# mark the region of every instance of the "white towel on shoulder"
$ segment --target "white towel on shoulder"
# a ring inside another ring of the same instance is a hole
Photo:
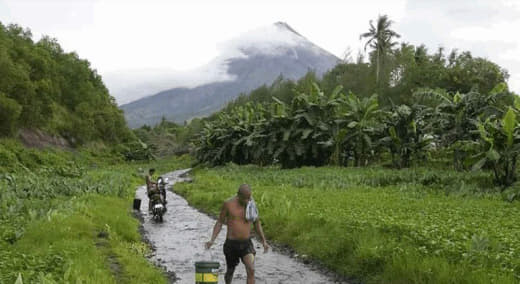
[[[254,201],[255,200],[251,198],[246,207],[246,217],[245,215],[246,220],[250,222],[254,222],[258,219],[259,215],[259,214],[258,210]]]

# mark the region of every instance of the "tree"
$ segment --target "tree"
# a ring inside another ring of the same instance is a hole
[[[16,101],[5,96],[4,94],[0,92],[0,135],[9,135],[13,134],[17,122],[21,112],[22,108]]]
[[[394,31],[390,29],[391,24],[392,26],[393,21],[389,20],[387,15],[383,15],[378,17],[377,22],[375,27],[372,22],[374,21],[370,20],[370,27],[369,31],[360,35],[360,39],[367,38],[368,40],[365,45],[365,51],[368,45],[375,50],[376,54],[376,84],[379,88],[380,84],[380,71],[385,62],[384,60],[389,50],[398,43],[392,41],[395,38],[400,38],[400,35]]]
[[[322,88],[326,94],[331,94],[338,85],[342,86],[346,93],[351,92],[361,97],[367,97],[372,95],[375,91],[374,84],[370,77],[371,70],[369,64],[365,63],[340,63],[323,75],[322,84]]]
[[[476,91],[484,94],[488,93],[498,84],[506,81],[509,76],[508,72],[496,64],[484,58],[473,57],[469,51],[466,51],[459,54],[454,50],[449,57],[447,68],[447,72],[448,76],[447,81],[443,87],[449,91],[454,92],[461,92],[466,93],[472,91]]]
[[[126,125],[123,114],[118,108],[113,97],[111,97],[101,78],[87,60],[81,59],[74,53],[65,53],[55,39],[45,36],[37,42],[33,42],[31,31],[14,24],[4,27],[0,22],[0,92],[8,95],[2,97],[2,121],[3,127],[1,135],[8,135],[14,131],[16,127],[25,128],[38,128],[54,134],[59,134],[73,141],[84,142],[100,139],[110,143],[124,142],[131,138],[130,132]]]

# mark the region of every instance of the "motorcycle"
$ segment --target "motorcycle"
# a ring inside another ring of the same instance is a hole
[[[150,205],[151,209],[152,217],[155,221],[158,221],[162,222],[163,220],[163,216],[166,210],[166,208],[162,200],[162,197],[158,189],[153,189],[155,190],[152,190],[149,196],[150,200]]]
[[[152,215],[154,220],[157,221],[162,222],[163,220],[163,216],[166,211],[166,207],[159,201],[153,201],[152,204]],[[160,198],[159,196],[158,198]]]
[[[166,211],[166,186],[168,183],[168,179],[166,178],[159,177],[156,184],[155,189],[151,191],[149,197],[151,201],[152,215],[154,220],[161,222],[163,221],[163,216]]]
[[[167,204],[166,197],[166,187],[168,183],[168,178],[159,177],[157,180],[157,185],[159,189],[160,193],[162,197],[163,203],[163,205],[165,205]]]

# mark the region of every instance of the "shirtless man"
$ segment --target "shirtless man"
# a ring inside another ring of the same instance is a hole
[[[245,210],[247,205],[251,198],[251,190],[248,184],[242,184],[239,188],[236,196],[224,202],[218,219],[213,229],[211,240],[205,244],[207,249],[212,246],[224,223],[227,225],[227,231],[226,240],[224,244],[224,252],[226,259],[226,269],[225,280],[226,284],[230,284],[232,280],[235,268],[241,259],[246,268],[247,274],[247,284],[251,284],[255,283],[254,272],[254,261],[256,252],[251,240],[251,223],[254,224],[256,232],[260,235],[264,249],[264,253],[268,252],[269,247],[265,239],[261,224],[259,218],[252,222],[245,219]]]

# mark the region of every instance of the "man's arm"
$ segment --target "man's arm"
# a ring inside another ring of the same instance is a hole
[[[214,241],[220,232],[223,224],[224,223],[227,216],[227,209],[226,204],[225,202],[222,206],[219,216],[214,226],[212,235],[211,240],[206,243],[206,248],[208,249],[213,245]]]
[[[266,241],[261,224],[260,219],[258,219],[254,222],[255,230],[260,236],[262,241],[262,244],[264,248],[264,253],[268,252],[269,246]]]

